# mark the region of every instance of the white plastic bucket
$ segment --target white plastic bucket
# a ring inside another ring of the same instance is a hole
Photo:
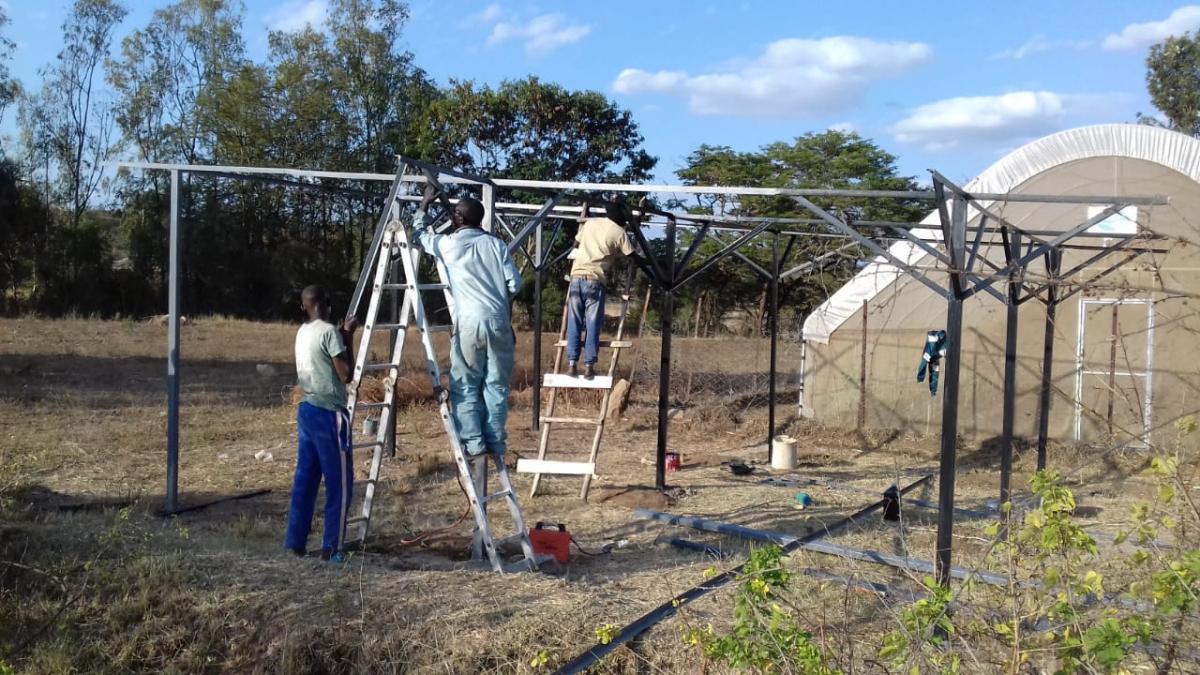
[[[785,435],[775,436],[772,444],[771,463],[773,469],[782,470],[795,470],[797,461],[796,439]]]

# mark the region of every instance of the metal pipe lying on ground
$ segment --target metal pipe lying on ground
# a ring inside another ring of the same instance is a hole
[[[745,562],[704,582],[658,606],[623,628],[605,644],[598,644],[576,657],[556,671],[556,675],[571,675],[580,673],[601,660],[624,644],[640,635],[653,626],[677,613],[680,607],[733,581],[745,567]],[[873,512],[883,508],[889,500],[881,499],[819,531],[814,532],[794,540],[783,547],[785,552],[797,550],[805,543],[818,539],[829,533],[848,527]],[[900,489],[899,494],[903,495],[929,482],[933,478],[931,473]]]
[[[682,516],[644,509],[636,509],[634,514],[641,517],[709,532],[723,534],[780,545],[791,550],[804,550],[838,556],[849,559],[875,563],[912,571],[934,573],[934,562],[874,551],[850,548],[821,541],[804,541],[799,537],[690,516]],[[966,570],[958,567],[951,567],[949,576],[960,580],[972,577],[991,585],[1006,585],[1007,577],[987,572]]]
[[[918,595],[910,591],[902,593],[884,584],[834,574],[814,568],[801,568],[799,572],[819,580],[843,584],[855,588],[872,592],[882,596],[904,595],[915,599]],[[678,548],[700,552],[719,559],[729,558],[732,554],[719,548],[695,541],[677,538],[672,538],[669,543]]]

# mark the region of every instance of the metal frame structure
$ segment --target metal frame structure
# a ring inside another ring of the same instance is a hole
[[[423,175],[404,176],[405,181],[456,184],[479,189],[491,227],[500,226],[510,238],[510,250],[522,250],[536,273],[534,402],[540,399],[541,290],[547,269],[564,255],[553,252],[563,220],[576,218],[583,204],[602,205],[602,197],[616,193],[673,193],[788,197],[813,218],[732,218],[669,212],[643,206],[632,209],[641,223],[662,226],[665,254],[658,256],[639,227],[631,228],[636,247],[647,263],[642,269],[660,291],[662,336],[659,381],[656,488],[665,489],[665,462],[669,432],[669,402],[672,319],[676,292],[724,257],[737,257],[770,282],[770,377],[768,441],[776,435],[778,284],[819,267],[849,250],[863,249],[893,265],[947,301],[948,354],[945,369],[940,454],[936,578],[945,585],[950,580],[961,343],[964,301],[980,293],[989,294],[1008,306],[1001,477],[1001,497],[1009,497],[1015,393],[1016,307],[1033,298],[1047,305],[1047,325],[1040,407],[1038,466],[1044,468],[1055,306],[1135,256],[1148,252],[1146,235],[1105,235],[1100,246],[1079,245],[1072,240],[1089,238],[1091,227],[1129,206],[1161,206],[1169,203],[1165,196],[1061,195],[971,193],[932,171],[932,191],[755,188],[718,186],[586,183],[482,178],[402,158],[422,169]],[[256,180],[363,195],[367,191],[303,182],[318,180],[392,182],[396,175],[247,167],[115,162],[115,166],[144,171],[165,171],[171,174],[170,239],[170,314],[168,348],[167,512],[177,509],[178,487],[179,402],[180,176],[187,173]],[[934,202],[941,233],[916,223],[855,221],[816,204],[810,198],[915,199]],[[994,204],[1035,203],[1094,205],[1104,207],[1098,214],[1064,231],[1044,232],[1017,227],[996,213]],[[870,233],[888,230],[894,239],[912,242],[941,265],[934,270],[898,259]],[[800,238],[845,239],[843,247],[786,269],[786,260]],[[768,271],[738,251],[764,233],[772,237],[772,267]],[[704,260],[694,260],[702,240],[718,232],[735,232],[738,237]],[[496,191],[508,189],[548,196],[542,206],[496,201]],[[1121,250],[1129,256],[1083,283],[1073,278],[1100,260]],[[1002,236],[1006,264],[1001,267],[980,253],[987,234]],[[1088,261],[1065,273],[1060,270],[1063,250],[1094,251]],[[1046,260],[1047,282],[1036,286],[1025,278],[1031,264],[1040,258]],[[681,227],[695,232],[686,251],[679,257],[677,232]],[[542,229],[548,220],[557,221],[549,246],[543,246]],[[824,232],[789,230],[787,225],[817,225]],[[514,232],[507,221],[526,217],[524,227]],[[361,302],[361,281],[350,310]],[[538,425],[539,406],[535,403],[531,424]],[[534,235],[534,252],[527,251],[527,240]],[[946,284],[934,278],[935,273],[946,277]],[[1004,281],[1006,293],[994,288]]]

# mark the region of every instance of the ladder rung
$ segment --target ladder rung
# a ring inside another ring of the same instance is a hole
[[[408,326],[407,324],[391,323],[379,323],[369,327],[369,330],[374,331],[393,331],[406,329]]]
[[[363,368],[363,372],[372,372],[392,369],[393,368],[399,368],[399,366],[388,363],[379,363],[375,364],[364,364]]]
[[[596,376],[590,380],[582,377],[572,377],[566,374],[556,373],[544,374],[543,387],[568,388],[597,389],[612,389],[612,376]]]
[[[580,475],[593,475],[595,471],[595,463],[528,459],[522,458],[518,460],[516,469],[517,473],[534,473]]]
[[[380,409],[388,407],[388,404],[384,402],[369,402],[365,403],[361,402],[356,402],[355,407],[356,411],[360,409]]]
[[[372,441],[370,442],[359,443],[351,445],[352,449],[359,449],[379,446],[384,444],[380,441]]]
[[[508,490],[504,490],[489,494],[482,499],[482,503],[489,503],[497,499],[505,498],[512,495],[512,492]]]
[[[436,283],[438,284],[416,284],[416,289],[422,291],[446,290],[450,287],[446,284]],[[381,285],[381,290],[407,290],[411,288],[410,284],[402,283],[386,283]]]
[[[357,516],[346,519],[346,525],[348,526],[369,521],[369,517],[365,516]]]
[[[628,340],[601,340],[598,345],[602,348],[628,348],[633,346],[633,342]],[[560,340],[555,343],[555,347],[563,347],[567,346],[567,342],[564,340]]]
[[[600,424],[600,421],[590,418],[562,417],[541,417],[540,421],[544,423],[557,423],[580,424],[590,424],[595,425]]]

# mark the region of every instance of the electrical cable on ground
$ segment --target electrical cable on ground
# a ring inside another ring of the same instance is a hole
[[[457,483],[464,498],[468,502],[464,511],[455,522],[448,526],[419,532],[414,537],[407,539],[400,539],[400,546],[407,546],[425,542],[430,537],[450,531],[456,528],[465,521],[471,512],[470,499],[466,492],[462,482],[461,477],[456,475]]]

